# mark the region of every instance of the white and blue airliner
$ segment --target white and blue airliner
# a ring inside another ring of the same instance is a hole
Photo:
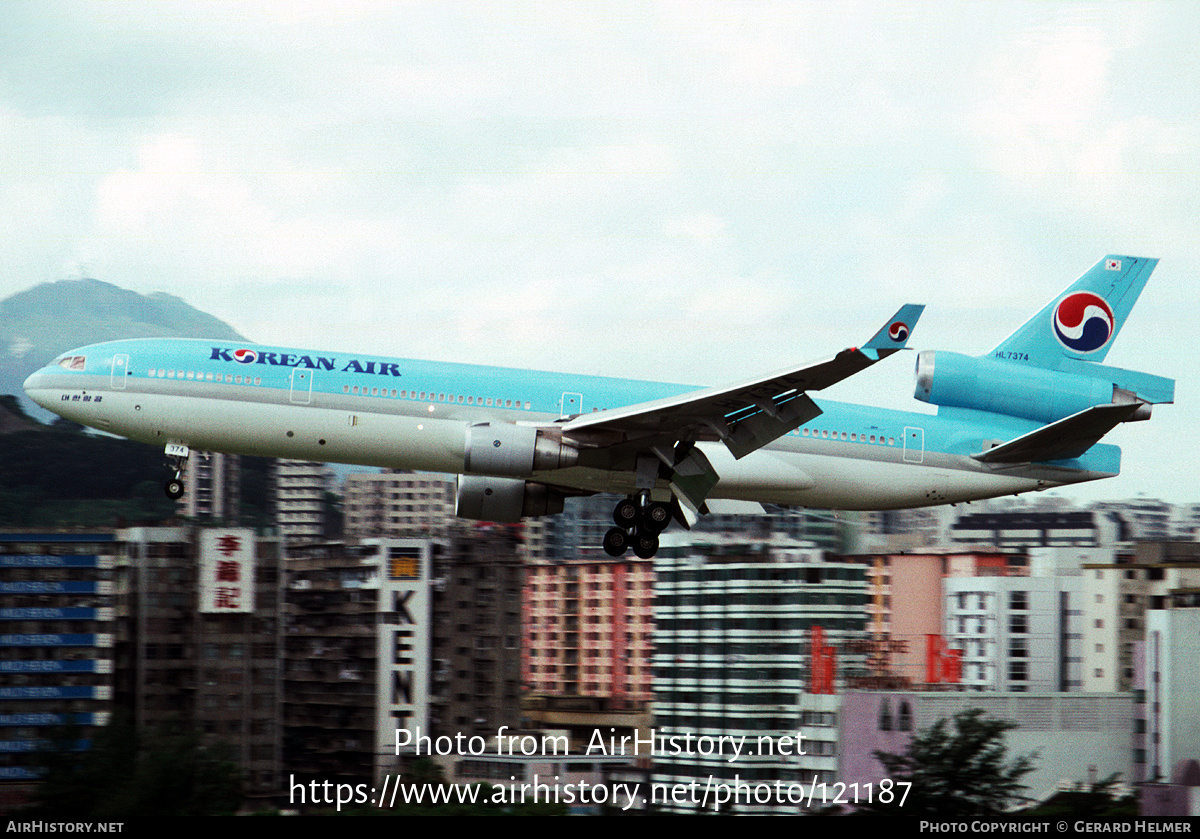
[[[183,468],[191,451],[216,451],[458,474],[457,515],[506,522],[561,512],[565,496],[610,492],[622,495],[604,545],[610,555],[654,556],[660,532],[674,519],[685,527],[727,501],[855,510],[892,509],[951,503],[1049,488],[1118,475],[1121,450],[1098,440],[1119,423],[1149,418],[1152,404],[1173,402],[1174,380],[1101,364],[1158,260],[1108,255],[991,352],[974,357],[938,350],[917,354],[915,398],[939,407],[936,415],[845,404],[812,396],[903,348],[924,307],[902,306],[868,342],[827,359],[741,382],[706,389],[655,382],[366,356],[192,339],[144,339],[107,342],[72,350],[29,377],[23,386],[35,403],[81,424],[162,447],[176,469],[166,494],[179,498]]]

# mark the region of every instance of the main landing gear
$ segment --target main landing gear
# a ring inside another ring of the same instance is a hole
[[[613,518],[617,526],[612,528],[604,535],[603,546],[606,553],[614,557],[622,556],[630,547],[638,558],[649,559],[655,555],[659,546],[658,535],[669,525],[671,518],[671,507],[665,503],[650,501],[648,493],[642,492],[637,498],[629,497],[619,502],[614,509]]]

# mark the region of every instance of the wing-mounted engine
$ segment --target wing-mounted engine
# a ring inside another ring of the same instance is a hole
[[[524,517],[535,517],[562,513],[564,506],[564,495],[546,485],[517,478],[465,475],[460,475],[458,479],[455,516],[483,521],[504,522],[518,522]]]
[[[1051,369],[985,357],[972,357],[947,351],[921,351],[917,358],[915,399],[939,406],[971,409],[1051,423],[1096,406],[1111,404],[1143,403],[1126,421],[1149,419],[1152,403],[1173,401],[1173,381],[1156,376],[1085,362],[1076,362],[1069,369]]]
[[[579,449],[542,429],[510,423],[499,422],[474,424],[468,427],[466,433],[464,472],[471,474],[516,477],[529,477],[535,472],[567,468],[575,465],[579,457]]]

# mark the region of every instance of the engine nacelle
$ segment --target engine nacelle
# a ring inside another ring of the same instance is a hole
[[[501,476],[526,477],[537,471],[572,467],[579,459],[578,449],[533,427],[501,422],[476,424],[468,427],[466,434],[464,472],[468,473]]]
[[[534,517],[562,513],[564,506],[564,496],[546,485],[521,479],[485,476],[458,475],[455,516],[483,521],[504,522],[518,522],[524,517]]]
[[[1123,390],[1108,372],[1133,376],[1139,375],[1097,365],[1096,372],[1104,371],[1103,375],[1086,375],[1017,364],[985,357],[972,357],[945,351],[922,351],[917,356],[915,398],[934,405],[972,409],[1025,418],[1045,423],[1053,422],[1094,406],[1117,402],[1144,401],[1137,393]],[[1133,419],[1148,419],[1150,406],[1146,405]]]

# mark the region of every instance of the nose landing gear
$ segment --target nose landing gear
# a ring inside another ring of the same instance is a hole
[[[174,471],[174,477],[166,482],[164,486],[164,491],[167,497],[172,500],[177,500],[183,496],[184,492],[183,474],[190,454],[189,446],[170,442],[165,448],[166,456]]]
[[[613,517],[616,526],[607,531],[603,540],[603,547],[608,556],[621,557],[631,546],[635,555],[644,559],[652,558],[657,552],[659,545],[658,535],[669,525],[671,517],[671,507],[664,503],[651,501],[647,492],[642,492],[637,498],[631,497],[619,501],[614,510]]]

